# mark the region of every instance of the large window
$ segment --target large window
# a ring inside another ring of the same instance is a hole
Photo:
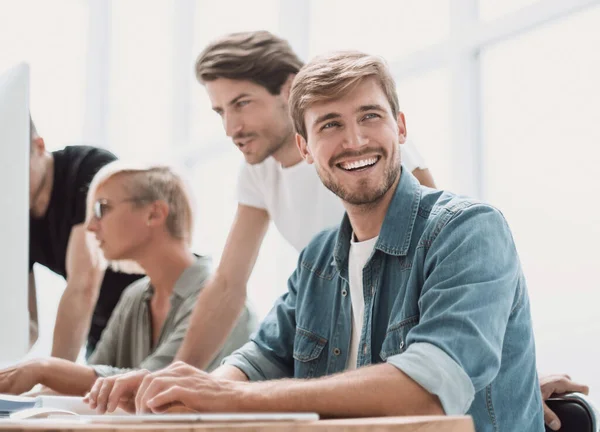
[[[482,54],[484,177],[486,198],[504,212],[512,228],[527,278],[532,306],[540,370],[550,372],[566,371],[585,378],[595,392],[600,385],[596,370],[600,349],[595,342],[600,334],[600,320],[598,316],[598,280],[595,268],[599,259],[600,231],[600,216],[597,198],[600,194],[600,184],[597,171],[600,160],[600,131],[597,126],[600,112],[600,58],[597,51],[600,46],[600,6],[541,27],[485,49]]]
[[[449,18],[450,0],[439,0],[434,2],[403,0],[371,0],[367,2],[360,2],[353,0],[311,0],[310,31],[309,38],[311,56],[333,50],[342,50],[354,49],[384,56],[388,61],[392,62],[406,55],[441,41],[447,37],[449,28]]]
[[[425,159],[427,167],[434,173],[434,179],[440,187],[452,189],[453,181],[453,168],[452,159],[450,113],[450,83],[449,74],[446,67],[425,72],[423,74],[399,81],[397,86],[400,108],[405,115],[408,137],[414,142],[415,146]]]
[[[84,116],[86,82],[88,9],[87,2],[74,0],[58,0],[50,2],[31,0],[24,0],[16,2],[3,2],[0,8],[0,72],[20,62],[27,62],[30,66],[30,107],[39,132],[43,134],[49,148],[59,148],[68,143],[81,141]]]
[[[109,45],[109,62],[107,120],[107,146],[121,157],[139,160],[154,160],[167,151],[177,147],[180,143],[174,142],[174,109],[173,98],[175,87],[174,73],[175,37],[174,3],[155,0],[110,1],[109,13],[110,33],[106,35],[106,40]]]
[[[539,1],[545,1],[543,0],[506,0],[502,1],[490,0],[479,0],[479,15],[484,20],[492,20],[503,16],[511,12],[518,11],[530,5]]]
[[[71,0],[58,0],[50,2],[25,0],[17,2],[4,2],[0,8],[0,72],[20,62],[27,62],[30,66],[30,108],[39,133],[45,138],[46,146],[51,150],[62,148],[66,144],[80,143],[83,139],[83,129],[85,109],[86,74],[88,39],[88,2]],[[58,302],[65,285],[64,279],[37,265],[34,269],[38,290],[37,298],[38,304],[39,339],[30,356],[46,355],[50,353],[54,323]]]

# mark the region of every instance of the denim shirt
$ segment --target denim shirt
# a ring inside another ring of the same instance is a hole
[[[536,367],[534,342],[526,284],[511,233],[502,214],[491,206],[445,192],[422,187],[410,172],[403,169],[372,254],[363,270],[364,319],[356,367],[386,362],[395,366],[439,399],[447,414],[468,414],[473,417],[477,431],[544,431],[542,403]],[[238,367],[252,380],[276,379],[285,377],[314,378],[341,372],[346,369],[352,329],[352,309],[348,279],[348,258],[352,228],[346,214],[339,228],[324,231],[316,236],[300,255],[297,267],[288,282],[288,292],[279,299],[250,342],[225,359],[224,363]]]

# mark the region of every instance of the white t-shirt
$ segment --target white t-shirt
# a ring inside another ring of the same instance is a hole
[[[376,237],[371,239],[360,242],[351,241],[349,253],[349,283],[352,308],[352,331],[351,342],[347,366],[348,370],[356,369],[357,363],[358,353],[364,318],[363,269],[372,253],[378,238]]]
[[[344,213],[344,209],[340,199],[324,186],[318,176],[315,167],[303,161],[291,167],[282,168],[276,160],[271,157],[256,165],[243,164],[238,180],[238,203],[266,210],[283,237],[299,252],[306,247],[312,238],[321,231],[339,224]],[[422,157],[412,143],[408,141],[400,146],[402,164],[411,172],[417,168],[425,169],[426,167]]]

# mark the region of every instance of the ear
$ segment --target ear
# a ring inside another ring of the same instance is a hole
[[[400,144],[404,144],[406,142],[407,132],[405,117],[403,113],[399,111],[397,120],[398,128],[399,140]]]
[[[164,225],[169,214],[169,207],[166,201],[158,200],[153,202],[150,206],[150,212],[148,213],[147,226],[157,226]]]
[[[280,93],[286,102],[289,100],[292,84],[295,77],[295,74],[289,74],[286,80],[282,86],[281,89]]]
[[[301,155],[306,162],[310,164],[314,163],[314,160],[312,156],[306,140],[300,134],[296,133],[295,137],[296,143]]]

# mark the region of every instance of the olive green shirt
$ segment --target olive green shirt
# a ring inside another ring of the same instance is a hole
[[[102,377],[124,373],[134,369],[147,369],[152,371],[164,368],[172,362],[184,338],[197,296],[210,275],[210,258],[200,256],[195,263],[184,271],[175,284],[173,292],[170,298],[171,306],[160,333],[156,346],[152,348],[152,325],[150,303],[154,290],[147,276],[131,284],[123,293],[107,324],[95,349],[88,361],[98,376]],[[222,359],[246,343],[259,322],[247,306],[222,349],[207,367],[207,371],[211,371],[220,365]]]

